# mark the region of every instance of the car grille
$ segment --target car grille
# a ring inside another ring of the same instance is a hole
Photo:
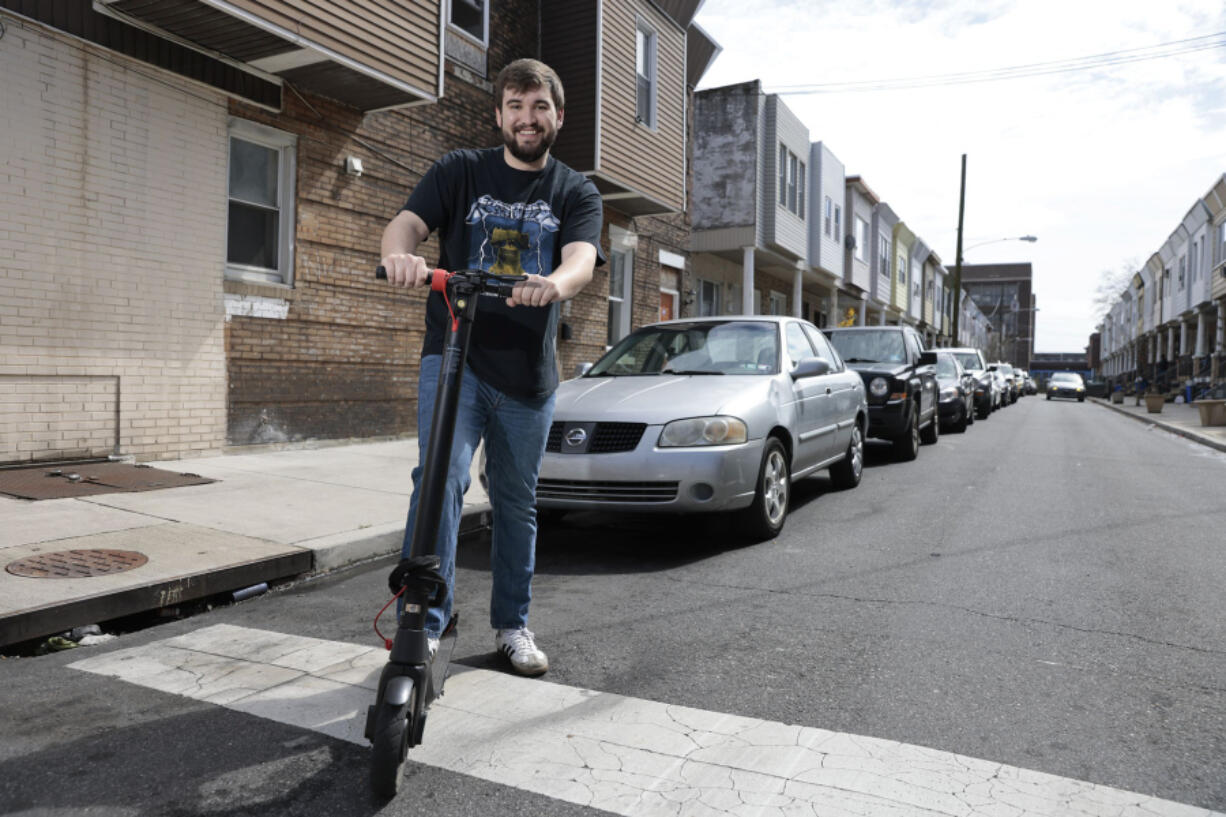
[[[672,501],[676,498],[679,482],[603,482],[547,479],[539,479],[536,492],[537,498],[580,500],[595,502],[617,502],[662,503]]]
[[[646,423],[605,422],[596,424],[591,441],[586,452],[590,454],[626,452],[636,448],[646,428]],[[546,451],[556,453],[561,451],[563,434],[565,423],[556,420],[551,426],[547,441]]]

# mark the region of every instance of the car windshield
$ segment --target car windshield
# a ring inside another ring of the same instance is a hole
[[[958,375],[957,366],[952,356],[943,354],[937,356],[936,373],[938,377],[947,378],[956,378]]]
[[[958,353],[955,355],[964,368],[972,370],[982,369],[983,366],[978,356],[973,353]]]
[[[627,376],[655,376],[673,374],[702,375],[770,375],[778,373],[779,347],[777,326],[774,322],[736,320],[653,325],[641,328],[624,338],[600,359],[585,376],[590,377]]]
[[[1075,373],[1058,373],[1051,374],[1051,382],[1072,385],[1082,385],[1082,380],[1081,376]]]
[[[1002,363],[998,363],[998,371],[1007,376],[1013,376],[1013,369],[1011,365]]]
[[[829,335],[832,344],[843,359],[848,363],[867,362],[888,362],[901,363],[906,361],[906,354],[902,332],[887,330],[856,330],[854,331],[833,331]]]

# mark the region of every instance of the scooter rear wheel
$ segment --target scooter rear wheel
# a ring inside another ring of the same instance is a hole
[[[371,757],[370,778],[372,790],[376,796],[388,801],[398,793],[403,777],[404,766],[407,756],[409,733],[409,715],[412,711],[414,692],[407,703],[400,706],[384,703],[379,703],[374,725]]]

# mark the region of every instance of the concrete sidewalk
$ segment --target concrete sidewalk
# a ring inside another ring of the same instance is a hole
[[[143,565],[123,571],[77,578],[28,578],[0,570],[0,647],[127,615],[173,605],[274,580],[321,572],[400,551],[418,448],[416,437],[392,441],[320,446],[149,463],[156,468],[213,478],[214,483],[131,493],[109,493],[77,498],[30,501],[0,496],[0,568],[22,559],[68,550],[134,551],[148,558]],[[465,498],[463,533],[488,525],[489,507],[474,464],[473,482]]]
[[[1167,431],[1221,451],[1226,451],[1226,426],[1202,426],[1200,420],[1200,410],[1194,401],[1190,404],[1176,403],[1165,403],[1160,413],[1149,413],[1143,403],[1137,407],[1135,397],[1125,396],[1123,404],[1113,404],[1109,400],[1100,398],[1090,398],[1091,401],[1148,424],[1153,424]]]

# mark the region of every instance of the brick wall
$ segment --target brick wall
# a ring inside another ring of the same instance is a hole
[[[0,55],[0,110],[5,111],[0,140],[0,348],[0,463],[124,452],[142,459],[185,456],[220,451],[224,435],[225,375],[221,281],[225,228],[225,107],[221,95],[38,26],[8,17]]]

